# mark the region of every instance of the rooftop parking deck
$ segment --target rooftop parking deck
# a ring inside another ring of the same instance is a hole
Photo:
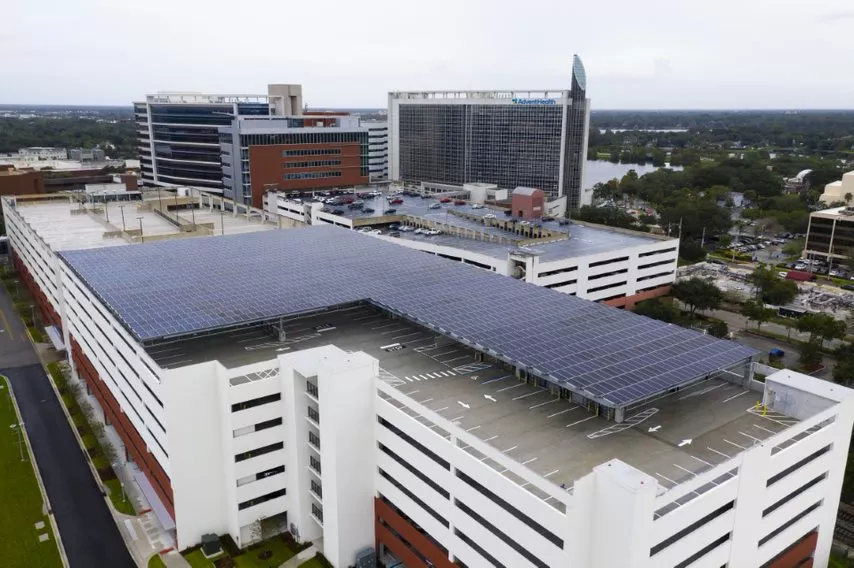
[[[521,381],[501,363],[477,362],[472,349],[367,305],[359,306],[291,320],[285,323],[286,339],[280,343],[259,328],[248,328],[223,334],[149,347],[148,352],[161,367],[174,368],[215,359],[230,368],[273,359],[280,353],[331,344],[347,351],[363,351],[379,360],[381,379],[418,403],[435,412],[545,478],[570,488],[575,480],[590,472],[593,467],[617,457],[656,478],[664,490],[692,477],[796,422],[791,418],[755,411],[755,403],[761,395],[738,386],[742,376],[721,374],[630,410],[624,423],[616,424],[564,399],[557,398],[547,389]],[[381,349],[397,342],[404,347],[398,350]]]
[[[522,241],[524,237],[498,227],[487,226],[481,222],[452,214],[451,210],[479,217],[494,215],[499,222],[509,219],[502,211],[485,207],[473,208],[470,204],[455,205],[453,201],[442,204],[438,198],[426,198],[407,196],[391,196],[387,197],[372,197],[363,199],[365,208],[375,210],[367,213],[359,209],[349,209],[347,205],[327,206],[328,209],[341,211],[341,216],[353,220],[359,226],[364,226],[388,216],[383,213],[392,208],[397,216],[409,215],[506,239],[509,242],[493,242],[444,234],[433,236],[424,236],[401,232],[400,239],[426,242],[468,250],[504,260],[508,250],[515,248],[512,239]],[[569,233],[569,237],[545,243],[536,244],[529,247],[539,253],[542,261],[549,261],[572,257],[585,256],[621,250],[636,246],[653,244],[667,239],[660,236],[650,235],[630,231],[611,229],[574,222],[568,225],[561,225],[555,220],[541,223],[543,227],[557,233]],[[403,204],[390,204],[390,199],[397,197],[403,200]],[[430,208],[439,204],[438,210]]]
[[[146,206],[146,202],[156,202],[157,198],[144,201],[114,201],[98,204],[98,209],[93,210],[90,203],[88,211],[84,211],[80,205],[58,196],[49,199],[17,200],[16,210],[33,229],[54,251],[86,249],[132,244],[133,240],[121,237],[122,228],[138,232],[141,220],[143,237],[162,238],[172,235],[181,236],[176,225]],[[248,221],[245,216],[234,217],[228,211],[223,215],[216,209],[200,208],[191,213],[189,209],[179,211],[180,217],[190,220],[194,214],[196,224],[213,226],[212,235],[234,234],[275,229],[275,224],[260,222],[256,217]],[[171,199],[171,194],[164,192],[163,200]]]

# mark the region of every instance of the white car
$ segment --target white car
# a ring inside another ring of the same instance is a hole
[[[475,203],[471,205],[472,210],[473,209],[479,209],[484,208],[484,205],[479,203]]]
[[[370,233],[374,230],[370,227],[364,227],[360,229],[357,231],[360,233]]]
[[[378,229],[376,229],[371,231],[370,231],[366,234],[377,235],[382,235],[382,231]]]
[[[425,233],[425,229],[420,228],[416,228],[414,231],[414,234],[423,234]]]
[[[440,235],[441,233],[441,231],[435,229],[425,230],[424,234],[431,236]]]
[[[496,215],[492,214],[487,214],[482,217],[485,219],[495,219],[496,217]]]

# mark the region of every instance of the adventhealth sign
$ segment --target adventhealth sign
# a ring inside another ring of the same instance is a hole
[[[555,105],[557,100],[553,99],[539,99],[517,98],[512,99],[513,104],[528,105]]]

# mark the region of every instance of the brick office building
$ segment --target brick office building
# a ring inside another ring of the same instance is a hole
[[[266,190],[274,189],[287,192],[361,185],[369,183],[368,145],[368,129],[359,126],[358,119],[341,113],[313,113],[295,117],[236,117],[230,126],[220,128],[221,161],[223,166],[223,184],[226,196],[259,208],[263,206],[263,196]]]
[[[44,178],[42,173],[38,171],[29,169],[23,170],[19,170],[10,165],[0,164],[0,195],[17,195],[40,194],[44,194]]]

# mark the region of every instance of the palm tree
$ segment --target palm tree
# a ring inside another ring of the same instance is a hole
[[[848,204],[851,202],[852,197],[854,197],[854,194],[850,193],[852,192],[849,192],[844,195],[844,197],[847,205]]]

